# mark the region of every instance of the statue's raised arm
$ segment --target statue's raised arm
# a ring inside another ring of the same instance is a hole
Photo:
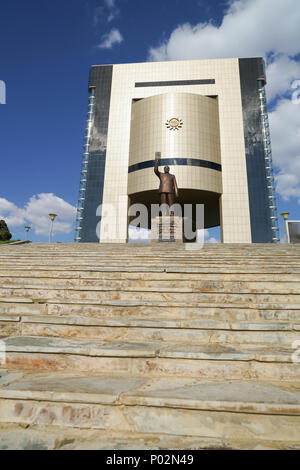
[[[159,161],[161,157],[161,153],[160,152],[156,152],[155,155],[155,160],[154,171],[157,176],[160,177],[160,173],[158,169],[158,167]]]

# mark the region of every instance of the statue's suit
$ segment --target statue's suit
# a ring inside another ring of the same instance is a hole
[[[158,168],[158,160],[156,160],[154,170],[155,174],[158,176],[160,180],[159,193],[172,193],[177,195],[178,193],[178,189],[175,175],[173,175],[169,173],[164,173],[159,171]]]

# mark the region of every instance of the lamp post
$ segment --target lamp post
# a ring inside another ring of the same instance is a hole
[[[51,220],[51,223],[49,235],[49,243],[51,243],[52,239],[53,224],[55,219],[57,216],[57,214],[51,213],[49,214],[48,214]]]
[[[288,216],[291,214],[288,212],[284,212],[280,214],[283,217],[284,221],[284,239],[285,243],[289,243],[288,235],[288,231],[287,222]]]
[[[25,226],[26,234],[26,241],[28,241],[28,231],[32,228],[29,226]]]

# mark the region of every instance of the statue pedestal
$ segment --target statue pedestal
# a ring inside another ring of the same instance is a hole
[[[151,242],[183,242],[182,217],[171,215],[169,216],[159,216],[152,219],[151,224]]]

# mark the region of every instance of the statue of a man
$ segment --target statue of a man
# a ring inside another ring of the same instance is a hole
[[[156,152],[155,157],[155,163],[154,170],[155,174],[159,177],[160,181],[159,191],[160,195],[160,204],[167,204],[170,208],[174,202],[174,195],[177,199],[178,195],[178,189],[176,180],[175,175],[170,174],[169,171],[170,171],[169,166],[164,166],[164,174],[158,170],[159,161],[161,154],[158,152]]]

